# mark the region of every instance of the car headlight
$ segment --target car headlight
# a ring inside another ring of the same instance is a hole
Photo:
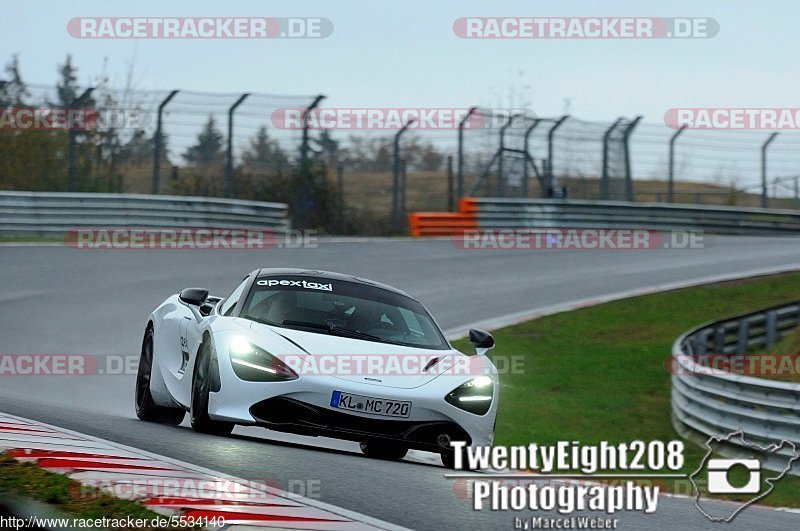
[[[281,361],[264,350],[252,344],[243,338],[237,337],[231,341],[229,348],[230,358],[234,372],[240,379],[248,381],[267,382],[296,380],[299,376]]]
[[[479,376],[463,384],[455,389],[446,396],[445,400],[452,405],[461,409],[477,415],[485,415],[490,409],[493,397],[493,380],[487,376]]]

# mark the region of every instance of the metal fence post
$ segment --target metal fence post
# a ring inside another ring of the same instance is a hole
[[[312,184],[311,179],[311,172],[308,164],[309,140],[309,118],[311,113],[325,97],[324,95],[318,95],[304,111],[302,119],[302,138],[300,148],[300,165],[299,169],[300,173],[299,178],[301,182],[300,191],[296,199],[297,203],[296,214],[296,223],[299,228],[305,228],[308,221],[308,211],[309,207],[308,194]]]
[[[308,107],[304,110],[303,117],[302,139],[300,149],[300,159],[302,171],[306,171],[305,165],[308,159],[309,143],[309,135],[308,131],[309,127],[309,115],[319,104],[325,97],[324,95],[318,95]]]
[[[77,158],[76,154],[77,144],[77,136],[78,132],[73,126],[73,124],[69,123],[68,138],[68,167],[67,190],[75,192],[77,180]],[[91,87],[85,90],[82,94],[71,103],[72,109],[77,110],[88,98],[95,88]]]
[[[178,94],[179,90],[174,90],[158,105],[156,130],[154,136],[154,155],[152,181],[152,192],[154,195],[159,193],[160,167],[160,163],[162,144],[162,116],[165,106]]]
[[[625,118],[620,117],[609,127],[605,130],[603,137],[602,168],[602,172],[600,184],[601,200],[609,200],[609,160],[608,162],[609,141],[612,133]]]
[[[454,191],[455,193],[453,166],[453,156],[448,156],[447,161],[447,170],[448,192],[448,211],[455,211],[455,204]]]
[[[249,93],[243,93],[228,110],[228,131],[227,146],[226,165],[224,189],[226,198],[231,198],[233,195],[233,116],[236,109],[249,95]]]
[[[669,146],[668,191],[668,203],[674,203],[674,159],[675,143],[678,137],[688,126],[684,124],[671,136]]]
[[[536,118],[528,128],[525,133],[524,138],[524,147],[523,145],[524,155],[523,183],[522,196],[527,199],[529,192],[529,162],[533,164],[533,159],[529,154],[529,140],[530,136],[533,131],[541,121],[541,119]]]
[[[623,133],[625,171],[626,185],[626,197],[628,202],[633,202],[635,198],[634,195],[632,174],[630,156],[629,139],[635,128],[641,120],[643,116],[639,115],[628,125]]]
[[[400,159],[400,215],[401,225],[406,213],[406,203],[407,195],[406,197],[407,187],[407,164],[405,159]]]
[[[344,163],[338,162],[336,167],[337,185],[338,212],[339,228],[340,232],[344,227],[344,213],[345,209],[344,190]]]
[[[504,165],[505,137],[506,129],[510,126],[518,115],[514,114],[509,116],[505,124],[501,128],[499,134],[499,150],[498,167],[496,189],[496,193],[498,197],[505,197]]]
[[[548,132],[548,151],[547,174],[548,191],[547,192],[548,197],[552,197],[554,192],[553,154],[553,144],[555,131],[571,116],[565,114],[552,125]]]
[[[464,188],[464,173],[463,134],[464,127],[470,118],[477,109],[477,107],[471,107],[460,122],[458,127],[457,166],[457,196],[459,199],[463,196]]]
[[[400,137],[416,120],[411,119],[394,135],[393,150],[393,160],[392,215],[392,223],[397,230],[401,224],[400,215],[400,181],[401,177],[400,154]]]
[[[769,204],[768,194],[767,173],[767,149],[771,142],[777,137],[778,133],[774,131],[761,146],[761,171],[762,187],[761,208],[768,208]]]

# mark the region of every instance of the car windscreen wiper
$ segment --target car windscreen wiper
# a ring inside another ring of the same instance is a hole
[[[312,328],[316,329],[323,330],[330,332],[330,325],[323,323],[310,322],[294,320],[284,320],[277,326],[288,326],[301,327]]]
[[[320,323],[291,320],[284,320],[282,323],[283,326],[291,326],[313,328],[313,329],[324,330],[331,334],[370,340],[382,341],[382,338],[363,332],[339,326],[340,325],[332,325],[324,323]]]
[[[329,328],[330,332],[337,335],[349,336],[351,337],[379,341],[383,341],[383,339],[377,336],[367,333],[334,325],[331,325]]]

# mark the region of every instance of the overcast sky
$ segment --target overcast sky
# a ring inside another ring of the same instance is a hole
[[[791,60],[800,48],[800,2],[736,0],[680,1],[525,1],[407,0],[402,2],[356,0],[342,1],[218,1],[55,2],[31,0],[6,4],[3,30],[0,34],[0,62],[18,53],[26,82],[54,85],[57,66],[71,53],[82,86],[95,85],[106,64],[111,88],[124,88],[127,73],[133,68],[136,89],[183,90],[167,112],[176,115],[164,124],[171,143],[170,156],[175,157],[194,141],[206,116],[186,117],[178,101],[190,91],[328,96],[323,105],[328,108],[467,108],[474,105],[492,108],[527,108],[541,116],[557,116],[567,112],[577,118],[610,123],[619,116],[645,116],[631,140],[636,177],[664,178],[668,140],[673,131],[663,125],[666,111],[678,108],[796,108],[800,72]],[[454,23],[461,17],[644,17],[707,18],[715,29],[711,38],[601,39],[461,39]],[[96,39],[76,38],[75,19],[93,17],[304,17],[326,19],[333,29],[326,38],[215,39]],[[688,131],[681,139],[677,156],[680,178],[759,186],[760,178],[760,146],[770,131]],[[799,174],[800,135],[784,130],[770,148],[769,177]],[[582,152],[595,174],[599,154],[597,142],[581,147],[579,139],[572,144],[581,153],[559,152],[560,164],[580,164]],[[236,153],[268,118],[255,111],[254,126],[236,137]],[[456,137],[451,130],[432,135],[446,153],[454,150]],[[203,110],[222,121],[236,95],[217,98],[220,108]],[[590,134],[598,143],[605,125]],[[247,109],[238,110],[240,123],[247,119]],[[339,131],[334,138],[345,138],[349,131]],[[153,108],[163,95],[153,94]]]
[[[12,53],[18,53],[28,83],[54,83],[57,66],[68,52],[74,56],[83,84],[98,74],[106,57],[113,83],[122,86],[128,66],[134,64],[138,88],[237,92],[248,91],[282,94],[327,94],[329,106],[507,106],[528,103],[540,116],[562,113],[565,98],[570,98],[570,113],[583,118],[604,120],[622,115],[644,114],[647,122],[660,122],[666,109],[684,106],[796,106],[799,71],[790,60],[798,50],[800,3],[793,1],[621,1],[617,2],[517,1],[498,2],[440,1],[220,1],[53,2],[31,0],[5,4],[6,15],[0,40],[5,62]],[[719,23],[719,34],[709,39],[589,40],[482,40],[457,38],[452,27],[457,17],[482,16],[616,16],[711,17]],[[170,16],[323,17],[333,22],[333,33],[324,39],[101,40],[77,39],[68,34],[67,22],[74,17]],[[514,102],[508,97],[512,90],[517,94]]]

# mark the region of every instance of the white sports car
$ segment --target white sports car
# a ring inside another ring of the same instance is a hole
[[[399,460],[410,448],[440,453],[445,466],[453,466],[452,441],[463,441],[468,446],[492,445],[499,389],[497,371],[485,353],[495,345],[489,333],[471,329],[469,337],[478,354],[469,357],[452,348],[427,310],[417,301],[401,291],[373,281],[337,273],[296,269],[259,269],[249,274],[227,298],[210,297],[206,289],[189,288],[168,298],[147,319],[136,385],[136,413],[141,420],[179,424],[188,410],[193,428],[200,432],[227,436],[236,424],[262,426],[273,430],[359,441],[364,455]]]

